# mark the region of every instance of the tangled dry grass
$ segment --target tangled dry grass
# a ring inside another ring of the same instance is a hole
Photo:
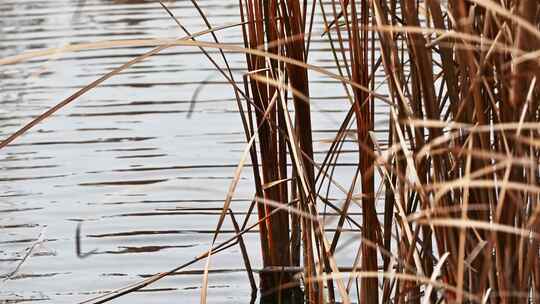
[[[237,244],[241,246],[252,287],[257,285],[241,238],[245,232],[258,228],[263,265],[260,280],[263,300],[269,302],[358,303],[536,303],[540,289],[540,167],[539,78],[540,74],[540,3],[535,0],[339,0],[318,1],[280,0],[239,0],[239,24],[215,26],[192,0],[208,30],[191,34],[166,6],[162,5],[186,36],[176,40],[138,40],[90,43],[57,50],[45,50],[0,60],[3,65],[60,52],[133,45],[157,45],[155,49],[115,69],[47,111],[1,143],[3,148],[36,124],[119,72],[167,48],[196,45],[230,84],[235,94],[245,133],[246,147],[235,173],[218,222],[212,248],[178,268],[157,274],[141,282],[90,300],[84,303],[103,303],[142,288],[199,260],[207,259],[201,299],[205,303],[210,256]],[[342,122],[322,163],[314,162],[310,107],[310,73],[317,73],[339,81],[350,104],[350,110]],[[237,224],[229,205],[246,161],[253,163],[254,197],[250,212],[256,210],[259,220],[253,225]],[[349,185],[339,185],[333,177],[345,139],[354,140],[358,145],[357,169]],[[309,60],[310,42],[316,34],[325,37],[334,61],[333,68],[313,66]],[[377,104],[387,105],[387,132],[383,144],[374,135],[374,109]],[[213,33],[228,27],[238,27],[243,33],[244,46],[232,45],[218,39]],[[246,71],[239,77],[231,72],[226,55],[228,51],[245,53]],[[346,222],[362,231],[356,246],[348,246],[340,236]],[[238,233],[225,242],[216,243],[223,221],[230,216]],[[357,258],[350,267],[339,266],[334,254],[338,250],[356,250]],[[336,205],[323,193],[329,186],[343,192],[347,198]],[[339,214],[336,223],[329,223],[320,214],[325,207]],[[321,34],[312,30],[314,18],[322,18],[326,28]],[[208,54],[207,49],[218,49],[224,67]],[[360,219],[349,213],[353,205],[362,209]],[[214,42],[202,42],[196,38],[209,34]],[[348,296],[356,283],[359,299]],[[376,83],[377,72],[384,74],[383,81]],[[325,228],[331,224],[336,228],[330,235]],[[294,273],[303,272],[302,282]]]

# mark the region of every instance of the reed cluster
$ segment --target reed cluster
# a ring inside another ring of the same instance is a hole
[[[163,49],[180,45],[197,46],[212,61],[234,90],[246,137],[247,146],[232,183],[216,231],[216,237],[230,209],[230,202],[245,162],[249,159],[253,165],[254,197],[252,208],[259,214],[255,225],[235,225],[238,233],[232,238],[211,248],[195,260],[202,260],[237,243],[243,247],[242,234],[258,227],[263,267],[260,278],[263,301],[275,303],[307,302],[312,303],[444,303],[526,303],[538,301],[540,289],[540,193],[539,179],[540,139],[540,65],[540,2],[533,0],[325,0],[239,0],[239,26],[243,35],[244,46],[223,44],[214,36],[214,42],[200,42],[196,38],[223,29],[212,25],[199,8],[208,31],[191,34],[176,20],[188,36],[165,43],[106,75],[42,115],[0,144],[0,149],[40,121],[115,74]],[[322,162],[314,162],[310,93],[310,78],[314,72],[336,80],[349,103],[349,110],[334,137]],[[353,140],[358,146],[356,168],[349,185],[341,185],[332,178],[345,140]],[[204,50],[219,49],[225,63],[225,51],[245,52],[246,72],[236,81],[228,65],[224,69]],[[325,39],[334,61],[332,68],[315,66],[309,60],[311,40],[316,36]],[[92,303],[102,303],[148,285],[184,266],[159,274],[142,282],[94,299]],[[346,222],[361,231],[355,247],[340,238]],[[336,229],[329,233],[321,213],[324,207],[337,213]],[[352,266],[334,258],[337,249],[358,251]],[[343,192],[345,199],[336,203],[321,194],[327,186]],[[375,137],[375,118],[386,122],[384,139]],[[315,32],[312,27],[317,18],[326,26],[324,32]],[[349,214],[354,205],[362,210],[361,217]],[[375,106],[384,105],[388,111],[375,115]],[[18,57],[0,63],[5,64],[27,59]],[[247,269],[251,272],[248,255],[244,254]],[[356,284],[357,300],[350,296]],[[207,284],[208,263],[203,287]]]
[[[538,64],[540,5],[537,1],[440,1],[390,0],[309,1],[248,0],[240,2],[246,48],[262,50],[277,57],[247,54],[248,77],[257,119],[263,185],[268,185],[258,197],[281,204],[291,204],[304,216],[280,212],[260,223],[264,266],[298,266],[302,250],[306,300],[310,303],[348,301],[351,283],[344,285],[343,277],[360,277],[358,303],[395,302],[464,302],[487,301],[507,303],[526,302],[537,298],[540,276],[538,230],[538,131],[539,107]],[[350,102],[350,111],[341,125],[323,163],[314,165],[307,70],[318,70],[307,63],[310,42],[314,18],[322,18],[326,28],[323,34],[329,44],[339,75],[332,75],[343,83],[343,89]],[[331,206],[340,214],[335,235],[327,240],[317,213],[327,202],[320,194],[321,184],[328,183],[347,133],[358,143],[357,172],[340,206]],[[333,258],[351,203],[362,207],[361,238],[356,260],[347,273],[340,273]],[[382,143],[374,137],[374,106],[387,104],[387,139]],[[294,132],[287,126],[290,99],[294,110]],[[295,168],[289,178],[286,168],[288,158]],[[265,215],[275,207],[259,210],[259,216]],[[385,76],[382,81],[375,81],[378,74]],[[271,257],[277,252],[282,259]],[[286,278],[280,284],[292,283]]]

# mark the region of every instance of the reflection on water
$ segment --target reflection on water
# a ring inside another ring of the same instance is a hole
[[[54,303],[73,303],[137,281],[150,275],[182,264],[208,249],[225,194],[244,146],[244,140],[232,90],[197,49],[185,47],[168,50],[111,79],[33,129],[29,133],[0,152],[0,274],[5,276],[17,270],[9,279],[0,281],[0,301],[42,301]],[[60,47],[67,44],[117,39],[178,37],[182,32],[155,1],[55,0],[8,0],[0,2],[0,59],[34,49]],[[40,59],[0,68],[0,137],[4,138],[34,117],[83,86],[149,48],[138,47],[87,51],[68,54],[56,54],[48,60]],[[312,74],[313,114],[316,156],[322,158],[329,142],[346,113],[347,104],[339,85]],[[249,302],[252,296],[239,249],[234,247],[213,257],[210,276],[209,302]],[[139,292],[115,301],[135,303],[167,303],[172,299],[181,299],[186,303],[198,301],[204,263],[198,263]],[[198,2],[214,24],[220,25],[238,22],[237,7],[227,1],[206,0]],[[204,29],[204,24],[189,1],[169,1],[169,6],[191,32]],[[240,222],[245,218],[253,194],[251,178],[247,170],[240,183],[232,205]],[[323,40],[314,38],[310,58],[315,65],[330,66],[332,59],[328,53],[319,52],[329,47]],[[96,249],[95,253],[84,259],[77,258],[75,247],[75,230],[82,220],[85,226],[80,241],[84,248]],[[257,232],[244,235],[253,268],[259,269]],[[230,29],[218,33],[219,39],[234,43],[241,43],[240,30]],[[344,164],[335,170],[338,181],[348,181],[354,170]],[[235,73],[242,73],[243,55],[228,54]],[[205,86],[199,93],[192,117],[186,118],[194,93],[203,81]],[[234,232],[233,224],[226,222],[221,237],[230,237]],[[344,153],[340,160],[345,164],[354,162],[354,153]],[[354,259],[354,250],[341,253],[344,261]],[[345,143],[344,151],[354,151],[354,143]],[[330,193],[331,199],[339,199],[343,194]],[[321,25],[317,24],[314,31],[320,31]]]

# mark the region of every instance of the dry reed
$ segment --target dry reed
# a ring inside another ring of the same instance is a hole
[[[216,231],[216,237],[227,214],[233,222],[237,235],[211,248],[187,264],[87,302],[103,303],[146,286],[180,269],[237,244],[241,247],[248,272],[252,269],[241,237],[246,231],[259,228],[262,264],[260,288],[265,302],[349,303],[354,277],[359,303],[432,303],[445,302],[522,303],[537,302],[540,285],[540,208],[539,204],[540,96],[538,51],[540,47],[540,3],[535,0],[457,0],[453,1],[425,0],[330,0],[326,1],[270,0],[239,0],[239,18],[245,47],[222,44],[214,36],[214,42],[198,42],[195,38],[224,28],[213,27],[193,0],[209,30],[192,35],[177,21],[187,37],[174,41],[126,41],[122,45],[157,44],[157,48],[117,68],[44,113],[0,143],[1,149],[41,121],[109,78],[165,48],[181,45],[198,46],[234,89],[248,145],[236,171]],[[351,105],[321,163],[314,162],[310,97],[309,72],[316,72],[339,81]],[[249,156],[253,165],[255,199],[249,212],[257,206],[258,220],[254,225],[238,225],[230,208],[230,202],[244,164]],[[358,143],[358,162],[349,188],[339,184],[332,178],[346,137]],[[308,63],[311,38],[320,34],[328,42],[335,67],[323,69]],[[233,77],[223,50],[245,52],[246,72],[241,82]],[[387,105],[385,140],[375,138],[375,105]],[[340,237],[346,221],[355,224],[361,233],[354,247]],[[321,212],[328,207],[337,214],[336,230],[329,240]],[[339,250],[357,250],[357,259],[346,270],[333,256]],[[52,50],[1,59],[0,64],[10,64],[59,51]],[[324,185],[342,192],[346,198],[339,205],[322,195]],[[218,48],[227,68],[222,70],[207,52],[208,48]],[[321,18],[326,28],[323,33],[313,32],[314,18]],[[361,206],[361,219],[348,213],[352,205]],[[205,303],[209,261],[206,268],[201,301]],[[116,47],[119,42],[110,42],[81,48]],[[303,271],[303,285],[293,273]],[[77,51],[76,45],[65,51]]]

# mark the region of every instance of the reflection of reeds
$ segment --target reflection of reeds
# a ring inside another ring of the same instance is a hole
[[[540,4],[536,1],[504,1],[504,6],[489,0],[455,0],[443,5],[437,0],[387,0],[332,0],[328,3],[286,0],[239,0],[244,47],[221,44],[214,35],[214,42],[198,42],[195,37],[217,31],[194,2],[209,30],[192,35],[176,20],[188,37],[175,41],[153,41],[160,46],[120,67],[84,88],[37,118],[0,144],[3,148],[36,124],[104,81],[132,65],[166,48],[178,45],[197,46],[231,84],[237,99],[248,144],[231,185],[216,234],[229,214],[238,235],[213,247],[189,263],[113,293],[93,299],[92,303],[102,303],[146,286],[171,273],[239,243],[249,272],[250,263],[241,238],[244,233],[258,226],[263,267],[261,274],[261,290],[269,302],[299,301],[298,284],[294,271],[302,270],[305,299],[310,303],[341,301],[347,303],[355,282],[360,303],[393,302],[490,302],[513,303],[537,301],[540,285],[539,135],[539,75],[538,50],[540,46],[539,16]],[[321,163],[314,162],[308,71],[316,72],[339,81],[351,107]],[[258,221],[252,225],[237,223],[229,206],[241,171],[248,155],[253,163],[255,197],[251,210],[257,205]],[[324,69],[308,63],[310,39],[319,34],[312,31],[312,9],[317,9],[326,28],[323,34],[335,63],[335,69]],[[348,187],[340,185],[333,178],[346,137],[358,143],[356,171]],[[208,48],[246,53],[247,70],[241,83],[234,78],[224,53],[219,53],[227,66],[222,70],[207,52]],[[387,106],[388,127],[384,141],[375,136],[375,105]],[[324,228],[331,222],[322,220],[321,206],[338,214],[333,236]],[[357,258],[351,266],[335,260],[334,253],[343,250],[356,250]],[[352,247],[342,236],[347,222],[362,232]],[[46,51],[0,60],[1,65],[45,55]],[[323,194],[331,188],[344,194],[344,201],[338,204]],[[115,47],[119,42],[88,44],[88,48]],[[361,220],[349,213],[354,204],[361,207]],[[148,41],[131,41],[123,44],[148,44]],[[354,119],[356,128],[349,131]]]

